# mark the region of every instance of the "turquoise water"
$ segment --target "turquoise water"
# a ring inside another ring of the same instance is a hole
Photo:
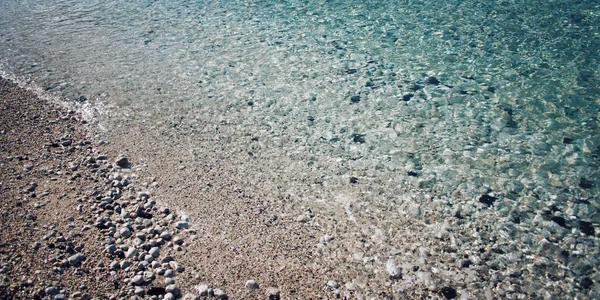
[[[0,69],[82,108],[96,107],[98,128],[108,131],[123,122],[152,131],[178,127],[177,135],[207,149],[212,146],[201,141],[214,127],[219,129],[226,147],[242,149],[261,159],[277,161],[282,156],[301,163],[308,170],[324,174],[317,179],[332,196],[349,181],[370,182],[386,202],[374,204],[362,198],[358,210],[368,211],[381,206],[394,210],[403,205],[394,194],[396,185],[405,185],[449,199],[450,207],[463,207],[466,200],[497,199],[498,216],[533,224],[539,214],[545,221],[568,219],[568,230],[583,243],[596,243],[595,237],[580,233],[582,224],[598,225],[600,141],[600,4],[590,1],[58,1],[5,1],[0,4]],[[361,223],[361,213],[346,206],[347,213]],[[376,218],[368,224],[385,229],[387,221]],[[249,136],[261,141],[259,150],[247,142]],[[518,213],[509,205],[527,206]]]

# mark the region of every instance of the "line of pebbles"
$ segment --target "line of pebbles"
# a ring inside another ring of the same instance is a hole
[[[126,293],[130,296],[169,300],[182,298],[188,300],[197,299],[201,296],[215,297],[217,299],[228,299],[226,293],[219,288],[211,289],[208,285],[202,284],[195,287],[195,294],[189,293],[183,294],[175,280],[176,276],[185,271],[185,267],[171,256],[160,252],[182,251],[185,244],[184,235],[195,235],[195,231],[191,229],[188,216],[177,214],[168,208],[159,208],[149,192],[136,192],[136,186],[131,177],[118,172],[129,168],[129,160],[125,157],[119,157],[113,164],[109,163],[106,155],[99,155],[95,158],[87,156],[83,165],[93,168],[104,167],[103,177],[109,182],[102,191],[94,191],[87,201],[83,200],[77,208],[78,212],[92,211],[94,220],[93,227],[97,228],[105,237],[104,253],[113,259],[108,266],[111,276],[121,279],[128,286]],[[83,259],[82,254],[78,253],[68,258],[68,263],[74,265]],[[91,229],[88,224],[82,230]]]
[[[197,299],[205,297],[228,299],[223,290],[204,284],[196,285],[193,292],[183,293],[176,281],[196,280],[175,257],[186,254],[184,247],[196,236],[188,217],[158,205],[147,190],[155,183],[136,183],[137,177],[126,157],[119,157],[113,161],[98,149],[105,141],[94,143],[87,137],[88,133],[81,124],[86,124],[75,111],[59,108],[0,76],[0,142],[0,204],[2,208],[0,215],[0,299],[140,299]],[[250,279],[246,286],[250,289],[258,288],[257,283]],[[279,299],[278,293],[273,292],[270,298]]]

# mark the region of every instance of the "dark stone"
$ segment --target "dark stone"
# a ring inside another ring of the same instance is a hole
[[[479,202],[480,202],[485,204],[489,206],[493,205],[493,204],[497,199],[498,198],[485,194],[481,196],[480,195]]]
[[[573,143],[573,139],[567,137],[563,137],[563,143],[566,144],[571,144]]]
[[[469,268],[470,265],[471,267],[472,263],[471,261],[467,259],[468,260],[463,260],[461,266],[463,268]]]
[[[359,183],[359,179],[356,177],[350,177],[350,183],[355,184]]]
[[[491,93],[495,93],[496,89],[496,88],[491,86],[487,88],[487,92],[488,91]]]
[[[351,104],[355,104],[360,102],[361,98],[359,95],[354,95],[356,96],[352,96],[351,99]]]
[[[583,221],[579,221],[579,227],[580,231],[587,235],[595,235],[595,229],[592,224],[591,222]]]
[[[156,294],[156,296],[165,294],[165,288],[161,287],[150,287],[147,292],[148,295],[155,296]]]
[[[353,142],[357,143],[361,143],[361,144],[366,142],[365,135],[363,134],[352,134]]]
[[[128,160],[126,157],[122,157],[118,159],[117,158],[116,163],[115,161],[116,165],[122,168],[128,168],[130,165]]]
[[[410,89],[416,92],[417,91],[423,88],[423,86],[416,84],[414,84]]]
[[[509,277],[514,278],[520,278],[522,276],[523,272],[522,270],[517,270],[513,271],[513,272],[509,274]]]
[[[588,289],[593,285],[593,281],[588,277],[584,277],[586,278],[581,279],[580,283],[579,281],[580,286],[584,289]]]
[[[308,121],[313,122],[315,120],[314,117],[310,116],[307,117]]]
[[[593,187],[593,183],[585,178],[582,177],[580,180],[579,186],[584,189],[589,189]]]
[[[551,220],[562,227],[567,227],[566,225],[566,221],[563,217],[557,216],[555,216],[551,218]]]
[[[453,299],[457,297],[457,293],[455,289],[451,287],[445,287],[441,289],[440,294],[444,296],[447,299]]]
[[[414,94],[411,93],[403,95],[402,99],[403,101],[407,101],[411,100],[414,96]]]
[[[359,70],[355,69],[350,69],[346,70],[346,73],[349,74],[353,74],[357,72]]]
[[[280,300],[280,295],[278,294],[274,295],[269,295],[269,300]]]
[[[375,84],[371,81],[367,81],[369,82],[366,82],[365,86],[368,87],[373,87],[374,85]]]
[[[254,102],[252,101],[248,101],[247,104],[249,106],[253,106],[254,104]]]
[[[428,78],[427,81],[428,84],[439,85],[440,83],[440,81],[435,77],[432,76]]]
[[[407,175],[413,177],[417,177],[418,175],[417,173],[412,171],[408,171]]]

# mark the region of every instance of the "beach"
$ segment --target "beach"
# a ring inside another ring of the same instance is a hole
[[[599,299],[598,248],[600,164],[599,7],[593,3],[561,0],[531,3],[519,1],[259,1],[88,1],[50,0],[43,2],[8,0],[0,4],[0,72],[2,76],[2,206],[2,292],[5,298],[133,298],[158,299],[207,297],[245,299]]]

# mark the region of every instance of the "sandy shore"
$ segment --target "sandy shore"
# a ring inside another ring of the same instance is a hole
[[[307,224],[313,217],[309,210],[299,216],[283,214],[281,207],[272,206],[278,199],[263,200],[233,187],[234,194],[222,190],[200,204],[205,219],[187,223],[187,217],[166,208],[155,201],[150,192],[157,184],[153,178],[138,178],[134,161],[123,162],[112,144],[92,139],[78,113],[49,103],[6,79],[0,77],[2,155],[0,161],[1,200],[3,205],[0,255],[0,299],[118,299],[129,298],[168,299],[166,295],[177,284],[172,296],[192,299],[205,292],[223,298],[329,298],[339,294],[339,282],[323,280],[341,271],[335,269],[335,262],[324,268],[316,266],[311,258],[319,238],[313,225]],[[222,187],[232,183],[232,178],[224,178],[214,186]],[[160,248],[160,255],[148,258],[155,246]],[[182,269],[178,271],[171,260],[181,262]],[[132,248],[138,248],[135,254],[130,254]]]
[[[165,208],[156,206],[144,187],[137,188],[137,179],[126,160],[103,152],[101,145],[105,143],[91,140],[78,114],[47,102],[7,80],[0,78],[0,98],[2,111],[0,118],[2,146],[0,163],[1,201],[2,208],[0,238],[0,299],[122,299],[126,298],[171,299],[184,297],[186,293],[177,285],[185,278],[184,267],[177,261],[190,233],[185,218]],[[195,299],[195,295],[189,294],[186,299]]]
[[[0,222],[0,299],[193,299],[206,296],[235,299],[538,299],[595,298],[599,273],[595,271],[598,240],[594,223],[572,217],[568,219],[530,197],[523,204],[490,192],[473,198],[440,195],[406,185],[394,185],[396,198],[389,200],[377,193],[376,187],[393,181],[376,182],[343,175],[337,186],[328,187],[316,179],[323,170],[303,174],[299,165],[281,163],[285,157],[276,160],[226,148],[218,149],[172,149],[170,145],[186,145],[162,131],[152,140],[135,129],[122,128],[111,133],[124,135],[108,142],[93,138],[78,114],[50,103],[0,77],[0,136],[2,148],[0,158],[0,203],[3,207]],[[361,206],[360,197],[366,198],[377,206]],[[595,204],[583,202],[582,206],[593,208]],[[291,179],[278,177],[284,171]]]

